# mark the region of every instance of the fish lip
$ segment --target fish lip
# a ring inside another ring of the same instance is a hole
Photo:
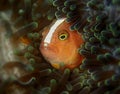
[[[45,42],[41,43],[40,48],[39,48],[41,53],[47,61],[53,60],[57,57],[56,56],[55,53],[56,55],[56,50],[51,47],[51,45],[45,46],[44,47],[44,43]]]
[[[49,45],[49,43],[45,42],[43,44],[44,47],[48,47]]]
[[[40,45],[40,51],[43,52],[48,52],[49,51],[51,53],[55,53],[53,54],[57,53],[57,51],[56,47],[53,47],[55,46],[51,44],[46,42],[42,42]]]
[[[50,48],[50,44],[46,42],[42,42],[40,45],[40,49],[46,49]]]

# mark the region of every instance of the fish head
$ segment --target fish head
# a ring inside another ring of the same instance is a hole
[[[65,21],[65,19],[60,19],[62,20],[58,20],[57,26],[55,28],[54,25],[55,25],[57,21],[54,24],[50,29],[48,28],[43,31],[43,38],[40,45],[40,50],[45,59],[55,68],[60,69],[61,65],[61,64],[68,68],[72,69],[80,64],[82,59],[84,58],[78,53],[78,50],[80,46],[83,42],[83,40],[80,34],[76,31],[71,31],[69,30],[70,24]],[[60,23],[58,22],[60,21]]]

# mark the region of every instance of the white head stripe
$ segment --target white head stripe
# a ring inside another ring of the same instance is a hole
[[[46,43],[50,43],[50,42],[52,38],[52,36],[56,29],[65,19],[66,18],[62,19],[58,19],[53,25],[50,29],[44,41]]]

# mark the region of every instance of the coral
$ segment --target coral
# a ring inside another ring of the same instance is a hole
[[[119,44],[120,36],[119,32],[120,28],[120,0],[18,0],[0,0],[0,31],[1,35],[0,40],[0,54],[2,54],[0,58],[0,94],[76,94],[119,94],[120,88],[120,69],[119,65],[120,51],[120,42]],[[50,25],[54,19],[62,18],[65,17],[67,22],[73,24],[70,26],[70,30],[77,30],[83,35],[84,43],[79,49],[79,53],[85,57],[81,65],[76,68],[72,70],[68,69],[62,70],[64,71],[54,69],[50,64],[45,61],[40,52],[39,49],[40,42],[42,37],[41,34],[44,28]]]

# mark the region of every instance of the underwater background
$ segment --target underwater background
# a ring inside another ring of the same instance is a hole
[[[120,94],[120,0],[0,0],[0,94]],[[85,57],[81,65],[76,68],[72,70],[68,69],[63,70],[63,71],[55,69],[44,59],[39,50],[40,42],[42,38],[41,34],[44,28],[48,27],[55,19],[63,18],[64,16],[67,22],[74,23],[70,26],[70,30],[76,30],[82,34],[84,41],[80,48],[79,53]]]

